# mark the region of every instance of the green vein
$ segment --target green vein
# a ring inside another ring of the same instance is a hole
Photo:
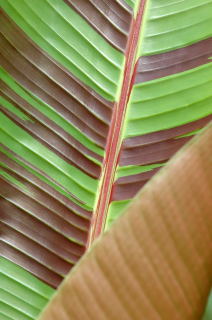
[[[212,5],[211,1],[205,0],[201,0],[201,5],[197,6],[200,2],[197,0],[189,0],[176,2],[167,4],[167,0],[163,5],[158,6],[158,0],[147,1],[148,5],[148,10],[146,9],[144,25],[142,36],[142,41],[140,41],[140,45],[139,56],[146,55],[151,55],[169,51],[187,46],[202,40],[208,38],[212,35],[211,29],[212,9]]]
[[[179,139],[180,138],[192,136],[198,134],[203,130],[205,129],[203,128],[199,129],[197,129],[190,132],[176,137],[175,139]]]
[[[125,0],[125,1],[132,9],[135,5],[135,2],[138,0]]]
[[[0,151],[25,169],[36,177],[50,186],[64,196],[69,199],[74,203],[78,205],[86,210],[88,210],[91,208],[81,203],[80,203],[61,187],[57,185],[52,181],[47,178],[23,162],[18,159],[5,149],[0,146]],[[88,219],[85,216],[73,209],[72,209],[76,214],[82,217]],[[63,205],[67,206],[68,205],[64,202],[58,199],[58,201],[60,201],[64,204]],[[35,186],[39,187],[38,185]],[[44,190],[45,192],[47,191],[45,190]]]
[[[5,179],[13,184],[18,186],[21,190],[27,190],[26,186],[12,176],[3,170],[2,171],[1,166],[5,166],[6,167],[4,163],[0,162],[0,176],[4,177]]]
[[[136,102],[143,101],[143,102],[175,93],[179,93],[185,90],[185,89],[189,89],[194,88],[195,91],[198,85],[204,84],[212,80],[211,72],[212,70],[212,63],[211,62],[189,70],[171,75],[161,78],[141,83],[135,84],[133,87],[132,93],[130,99],[130,101]],[[142,95],[140,94],[142,89]]]
[[[10,317],[15,320],[32,320],[33,318],[27,315],[23,312],[19,310],[16,309],[7,303],[0,301],[0,308],[1,312],[2,312],[6,314]]]
[[[155,168],[161,167],[165,165],[161,163],[159,164],[154,164],[142,166],[132,165],[122,167],[118,167],[117,170],[116,175],[116,179],[127,176],[135,175],[141,173],[149,171]]]
[[[22,1],[20,2],[8,0],[0,0],[1,5],[7,13],[23,30],[34,41],[45,51],[69,70],[78,78],[106,99],[113,101],[116,99],[121,71],[124,61],[124,56],[117,50],[108,44],[90,25],[68,6],[60,1],[56,0],[52,1],[51,6],[45,1],[36,0],[36,6],[34,2],[28,2]],[[112,83],[96,69],[92,73],[90,77],[91,67],[95,60],[95,65],[106,73],[108,78],[116,80]],[[47,22],[55,31],[53,31],[42,21],[40,17],[46,20],[46,16],[53,17]],[[104,58],[99,52],[104,52],[102,53],[117,65],[120,69],[114,66],[115,65]],[[76,54],[70,47],[70,34],[73,39],[71,42],[76,48]],[[86,65],[85,57],[90,61],[90,66]],[[66,13],[65,19],[57,12]],[[72,28],[69,35],[70,28],[73,23],[75,29]],[[79,58],[82,51],[84,59]],[[91,48],[85,51],[86,46]],[[53,10],[52,5],[58,10]],[[82,48],[82,40],[85,43]],[[65,37],[66,42],[61,38]],[[86,43],[84,38],[88,39]],[[92,47],[89,43],[93,43]],[[79,30],[77,34],[76,29]],[[84,37],[81,36],[83,32]],[[81,42],[79,40],[79,33]],[[34,10],[30,9],[31,6]],[[98,47],[99,51],[95,48]]]
[[[68,11],[65,3],[57,0],[45,0],[45,2],[43,0],[39,0],[40,8],[42,12],[44,7],[43,4],[45,3],[54,10],[59,16],[62,20],[61,25],[61,30],[60,34],[66,32],[65,27],[68,27],[71,32],[72,28],[76,33],[76,38],[72,38],[72,42],[76,47],[80,45],[79,50],[83,49],[79,43],[79,36],[81,36],[85,42],[87,47],[92,50],[85,54],[90,55],[89,60],[94,66],[94,57],[99,60],[100,65],[96,65],[96,67],[102,69],[103,74],[108,74],[108,78],[111,79],[111,73],[117,73],[117,69],[121,69],[122,65],[123,58],[122,54],[118,53],[117,50],[109,46],[106,49],[105,42],[103,46],[98,42],[97,42],[95,37],[88,32],[87,28],[87,24],[84,19],[80,17],[82,24],[79,24],[79,17],[75,11],[68,7]],[[67,33],[66,36],[67,42],[71,43],[70,42],[70,33]],[[98,52],[98,55],[94,56],[93,48]],[[57,25],[57,28],[60,28],[60,25]],[[117,78],[112,80],[118,80],[118,76]],[[102,56],[104,59],[102,62]],[[113,54],[111,51],[112,48]],[[37,8],[37,6],[33,8]]]
[[[12,318],[7,316],[8,315],[3,314],[0,310],[0,319],[3,320],[14,320]]]
[[[208,63],[208,64],[180,73],[151,81],[145,83],[137,84],[133,87],[132,93],[130,99],[125,122],[124,135],[125,138],[171,128],[193,121],[197,120],[208,115],[212,112],[212,98],[211,94],[212,74],[212,63]]]
[[[105,229],[106,230],[108,230],[111,226],[111,225],[118,217],[122,215],[124,211],[127,207],[131,201],[132,200],[126,199],[128,200],[117,201],[113,201],[110,205],[106,222]]]
[[[136,121],[129,121],[127,126],[127,130],[125,132],[125,138],[131,137],[158,131],[173,128],[199,119],[207,116],[211,114],[212,110],[212,96],[198,103],[193,104],[180,109],[173,110],[173,111],[160,114],[150,117],[146,118]]]
[[[46,304],[48,301],[49,297],[44,299],[39,293],[26,286],[25,284],[21,283],[15,279],[8,276],[8,275],[2,274],[4,275],[0,276],[1,282],[1,286],[6,290],[10,290],[13,294],[21,299],[21,300],[26,301],[32,306],[37,309],[43,308]]]
[[[63,160],[52,152],[14,123],[2,113],[0,114],[2,125],[0,130],[2,143],[6,145],[7,147],[26,159],[41,170],[46,173],[56,181],[79,199],[83,199],[84,202],[88,205],[93,206],[94,198],[95,191],[97,187],[97,180],[94,179],[88,176],[74,166],[70,165]]]
[[[33,319],[39,315],[40,310],[32,306],[25,301],[24,301],[18,297],[7,291],[8,290],[1,289],[0,292],[0,300],[8,305],[9,305],[18,310],[27,316],[31,317]]]
[[[5,108],[16,115],[16,116],[22,120],[27,121],[33,122],[28,116],[12,104],[4,98],[2,97],[0,97],[0,104]]]
[[[0,68],[0,74],[4,82],[16,93],[25,100],[31,105],[59,126],[65,131],[82,144],[89,149],[94,152],[102,156],[104,153],[104,151],[96,145],[76,128],[68,121],[59,114],[54,108],[47,104],[37,97],[32,94],[32,93],[15,82],[13,78],[2,68]]]
[[[18,287],[20,285],[25,287],[29,290],[28,292],[30,293],[29,298],[33,292],[33,296],[31,301],[33,302],[36,297],[39,298],[38,303],[43,305],[51,297],[55,290],[53,289],[49,286],[38,279],[27,271],[26,270],[7,259],[6,258],[0,257],[0,270],[2,274],[6,276],[10,279],[15,282]],[[27,295],[27,291],[25,292],[23,291],[21,292]],[[5,284],[6,286],[7,284],[7,280]]]

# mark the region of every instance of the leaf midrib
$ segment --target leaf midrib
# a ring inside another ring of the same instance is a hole
[[[136,18],[132,20],[130,33],[126,50],[124,71],[123,76],[121,90],[118,102],[114,104],[114,106],[110,128],[108,135],[105,156],[103,164],[101,177],[99,185],[93,217],[93,221],[91,225],[87,246],[89,248],[92,242],[101,234],[104,229],[106,219],[111,197],[115,174],[118,163],[122,137],[122,131],[124,123],[127,105],[132,88],[132,83],[137,66],[135,63],[139,43],[139,39],[146,0],[140,0],[137,12]]]

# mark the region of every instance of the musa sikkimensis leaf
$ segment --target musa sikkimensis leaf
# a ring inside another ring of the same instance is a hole
[[[124,214],[100,240],[96,243],[64,281],[51,301],[39,319],[44,320],[69,320],[73,319],[114,320],[118,319],[129,320],[155,319],[170,320],[201,320],[210,290],[212,271],[211,238],[211,209],[212,205],[211,196],[212,174],[211,167],[212,125],[180,151],[139,193]]]
[[[0,226],[1,244],[0,251],[2,258],[0,266],[4,281],[2,307],[2,317],[18,320],[34,319],[45,303],[25,301],[18,288],[28,288],[27,282],[20,282],[13,272],[24,274],[38,290],[38,295],[44,296],[47,301],[64,277],[92,243],[122,212],[143,185],[166,163],[169,158],[209,122],[212,110],[211,81],[212,77],[210,57],[212,52],[210,21],[212,14],[212,2],[208,0],[167,1],[163,0],[107,0],[1,0],[1,41],[0,58],[1,62],[0,159]],[[16,288],[14,292],[7,284],[10,279]]]

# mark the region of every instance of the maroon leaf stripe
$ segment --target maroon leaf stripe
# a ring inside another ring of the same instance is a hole
[[[102,161],[102,157],[88,149],[75,139],[72,137],[60,127],[40,112],[34,108],[26,101],[12,90],[4,83],[1,80],[0,82],[2,94],[3,97],[14,105],[29,117],[31,118],[38,123],[45,123],[51,131],[55,133],[55,137],[54,138],[55,140],[60,137],[63,139],[63,143],[58,150],[62,147],[62,145],[67,143],[69,146],[69,148],[78,150],[81,154],[86,154],[93,157],[100,161]]]
[[[92,140],[102,147],[106,145],[105,137],[108,131],[108,126],[110,121],[113,103],[104,99],[87,87],[79,82],[74,76],[50,57],[34,43],[3,13],[3,23],[1,30],[3,36],[1,40],[3,44],[0,49],[2,65],[17,81],[57,110],[57,112],[79,128],[82,132],[91,137]],[[34,75],[32,79],[32,74]]]
[[[169,75],[179,73],[199,66],[209,62],[208,58],[212,55],[212,38],[208,38],[210,39],[203,40],[186,47],[178,49],[165,53],[149,56],[140,57],[138,61],[137,73],[136,74],[135,83],[138,83],[155,79],[164,77]]]
[[[10,260],[15,263],[17,263],[17,257],[18,259],[18,265],[29,271],[31,273],[35,275],[37,275],[37,277],[51,286],[57,288],[63,279],[64,278],[60,275],[56,274],[55,272],[50,269],[43,266],[29,256],[16,249],[11,245],[8,243],[9,241],[10,234],[8,234],[8,241],[6,232],[2,232],[1,237],[2,235],[3,240],[1,240],[4,245],[1,246],[1,256]],[[25,241],[27,240],[29,239],[25,239]]]
[[[84,252],[87,238],[87,233],[90,225],[89,220],[91,213],[80,208],[72,203],[66,198],[53,189],[2,153],[0,153],[0,161],[13,168],[12,170],[3,167],[4,171],[18,181],[20,185],[13,184],[3,177],[0,178],[1,187],[0,194],[0,200],[1,240],[3,245],[1,245],[1,255],[24,267],[42,280],[54,287],[57,287],[62,278],[78,260]],[[78,241],[70,243],[70,237]],[[76,209],[81,215],[76,214]],[[35,250],[36,246],[40,250]]]
[[[135,137],[124,140],[120,155],[120,159],[119,163],[121,166],[132,165],[147,165],[156,163],[157,164],[164,163],[171,157],[188,141],[193,137],[191,136],[180,138],[177,137],[202,128],[212,120],[212,116],[208,116],[201,119],[178,127],[157,132]],[[142,173],[119,178],[115,183],[113,190],[112,201],[132,199],[137,193],[160,168],[156,168],[149,171]]]
[[[22,128],[32,136],[36,138],[36,140],[40,142],[51,150],[61,158],[71,165],[73,165],[83,171],[88,175],[95,178],[98,178],[100,174],[100,167],[93,162],[88,159],[77,150],[64,141],[59,137],[51,130],[37,121],[36,118],[30,117],[31,122],[29,121],[22,120],[11,112],[4,108],[0,106],[0,110],[9,118],[20,127]],[[12,104],[18,107],[15,103]],[[27,112],[24,113],[28,116]],[[9,101],[10,103],[10,99],[6,99]]]
[[[117,49],[123,52],[125,51],[131,23],[133,13],[131,8],[124,3],[120,3],[116,1],[112,0],[103,1],[95,0],[64,0],[67,4],[77,12],[102,36],[113,46]]]
[[[165,130],[155,132],[143,135],[125,139],[123,142],[122,151],[124,155],[124,153],[126,149],[142,146],[171,139],[181,135],[189,134],[188,133],[201,128],[205,126],[211,119],[211,118],[210,114],[209,116],[177,127]]]
[[[15,173],[21,177],[26,180],[27,187],[31,184],[36,187],[39,192],[39,194],[43,194],[42,201],[39,195],[39,202],[44,203],[52,210],[63,217],[72,224],[81,229],[89,229],[89,221],[93,212],[84,209],[76,204],[53,188],[48,184],[44,182],[22,166],[21,166],[16,162],[7,157],[4,153],[0,152],[0,160],[7,165],[12,168]],[[45,177],[51,179],[42,170],[42,172],[24,159],[19,156],[11,150],[0,144],[0,147],[11,153],[15,158],[22,162],[27,166],[36,171]],[[62,185],[59,186],[62,188]]]

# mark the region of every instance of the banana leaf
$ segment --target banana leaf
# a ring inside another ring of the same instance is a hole
[[[0,319],[35,320],[60,283],[91,245],[123,212],[137,193],[172,156],[210,121],[212,110],[211,86],[212,82],[211,61],[212,45],[210,24],[212,16],[212,1],[206,0],[167,1],[163,0],[35,0],[0,0],[1,9],[0,84],[1,93],[0,128],[0,218],[1,256],[0,264],[1,278]]]
[[[211,158],[212,132],[212,123],[211,126],[179,152],[142,190],[133,201],[125,213],[82,259],[64,281],[38,320],[77,320],[86,319],[102,320],[131,319],[135,320],[148,319],[200,320],[210,291],[212,273],[211,236],[211,191],[209,187],[212,183]],[[212,319],[207,312],[202,320]],[[200,190],[197,181],[202,184]]]

